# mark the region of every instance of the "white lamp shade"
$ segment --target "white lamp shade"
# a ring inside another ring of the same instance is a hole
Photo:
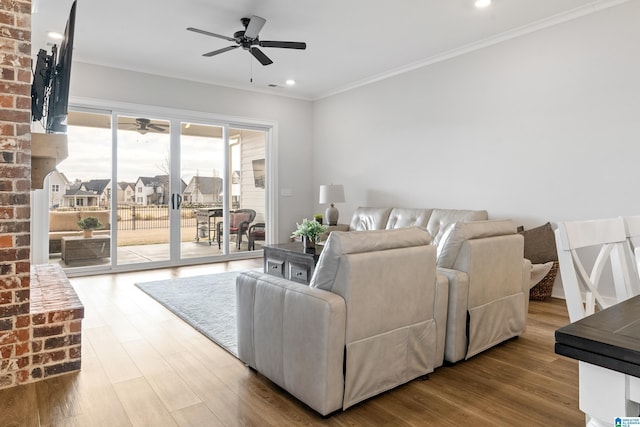
[[[343,185],[339,184],[339,185],[320,185],[319,202],[320,204],[333,203],[341,203],[345,202],[344,189]]]

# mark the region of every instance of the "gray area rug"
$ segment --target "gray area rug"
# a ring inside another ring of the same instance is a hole
[[[222,273],[148,282],[136,283],[136,286],[214,342],[237,357],[236,299],[235,294],[235,284],[236,278],[241,271]]]

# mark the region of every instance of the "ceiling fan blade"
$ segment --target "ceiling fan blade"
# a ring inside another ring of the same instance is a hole
[[[150,124],[146,127],[149,129],[151,129],[160,132],[165,132],[165,130],[164,128],[154,124]]]
[[[187,30],[190,31],[214,37],[223,39],[228,41],[235,42],[235,39],[222,35],[221,35],[203,30],[191,27],[188,27]]]
[[[259,41],[259,45],[263,47],[288,48],[289,49],[306,49],[306,43],[302,42],[277,41]]]
[[[273,62],[270,58],[265,55],[262,51],[255,47],[252,47],[250,50],[251,54],[264,66],[272,64]]]
[[[235,46],[230,46],[220,49],[203,54],[202,56],[209,57],[213,56],[235,49],[239,47],[238,45],[233,45]]]
[[[257,38],[260,31],[266,22],[264,18],[254,15],[250,19],[249,23],[245,31],[244,37],[252,40]]]

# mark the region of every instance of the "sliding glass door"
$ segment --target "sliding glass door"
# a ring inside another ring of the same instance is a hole
[[[174,118],[168,115],[83,110],[69,112],[69,157],[50,178],[50,210],[90,211],[101,220],[103,227],[97,232],[104,247],[100,254],[80,260],[65,261],[60,248],[51,249],[51,262],[61,262],[66,269],[133,269],[140,265],[145,267],[222,260],[232,257],[255,256],[266,239],[268,174],[266,168],[268,128],[209,123],[201,119],[187,120]],[[71,235],[81,235],[74,222],[63,231]],[[51,235],[61,227],[57,219],[51,221]]]
[[[180,127],[180,163],[179,184],[183,189],[179,208],[181,225],[180,232],[180,259],[189,259],[224,254],[220,231],[218,229],[222,222],[224,214],[224,196],[227,186],[225,157],[227,150],[225,146],[225,127],[187,122],[181,122]]]
[[[265,186],[266,178],[265,161],[266,131],[242,129],[183,122],[181,126],[180,145],[180,176],[185,187],[183,193],[180,216],[186,227],[182,226],[181,259],[200,257],[204,255],[240,254],[259,249],[264,242],[264,225],[259,231],[256,224],[265,223]],[[195,217],[195,225],[187,220]]]
[[[141,117],[130,115],[117,115],[116,150],[116,168],[117,186],[122,197],[118,199],[116,207],[118,224],[117,233],[117,264],[121,265],[151,262],[161,262],[170,260],[170,206],[171,190],[170,186],[171,168],[171,126],[169,121],[152,117]]]

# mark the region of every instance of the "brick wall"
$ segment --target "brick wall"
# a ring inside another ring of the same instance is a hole
[[[29,379],[31,326],[30,305],[30,233],[30,86],[31,80],[30,55],[31,1],[0,0],[0,235],[0,388],[21,383]]]
[[[0,0],[0,377],[0,388],[6,388],[80,369],[81,345],[81,323],[84,313],[84,308],[60,267],[50,265],[30,266],[30,257],[31,121],[31,32],[30,1]]]

